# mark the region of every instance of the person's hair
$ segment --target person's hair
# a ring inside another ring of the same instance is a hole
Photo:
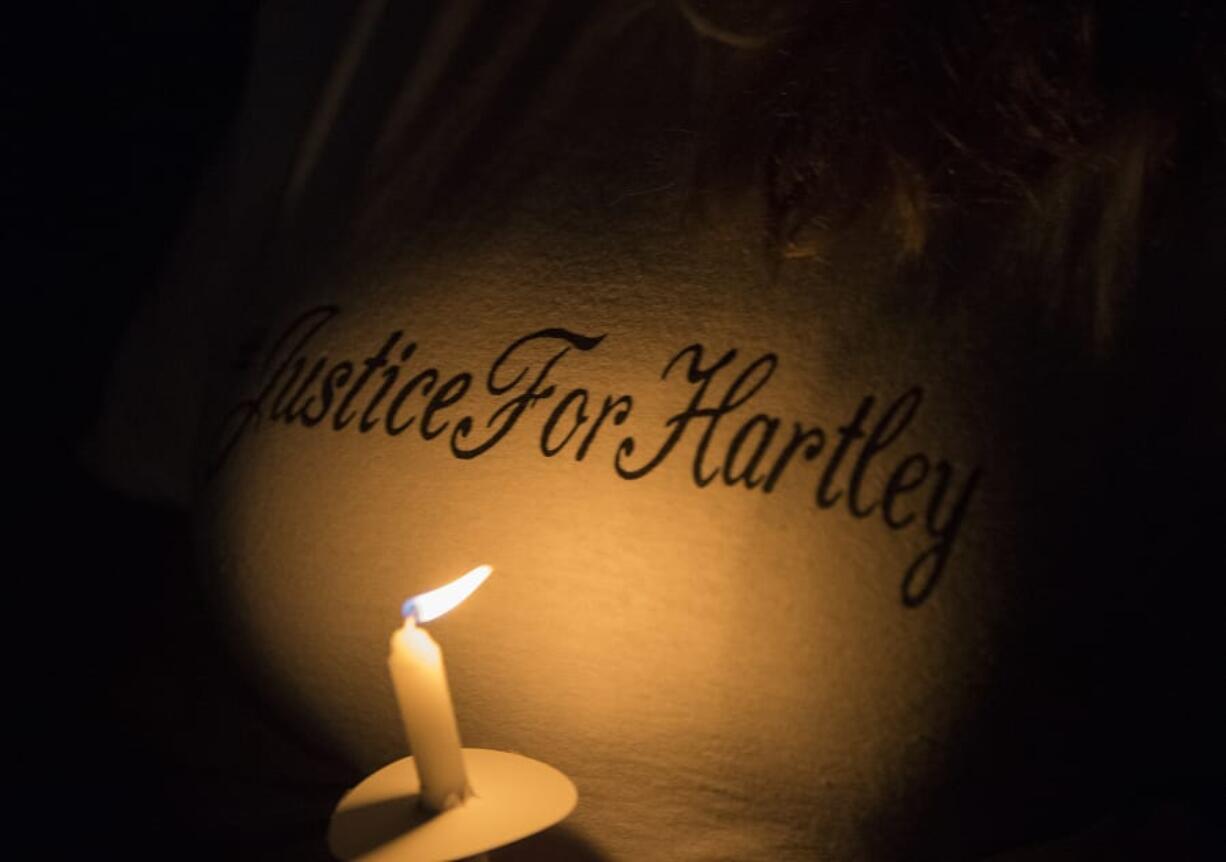
[[[1167,260],[1178,254],[1160,233],[1175,231],[1182,251],[1206,243],[1215,204],[1226,198],[1226,78],[1223,21],[1212,0],[1144,0],[1140,2],[997,0],[647,0],[600,6],[539,0],[517,11],[500,8],[474,21],[444,6],[381,130],[367,177],[368,201],[358,231],[375,238],[388,226],[428,223],[431,213],[491,195],[491,184],[504,183],[517,147],[527,159],[582,160],[588,170],[631,170],[635,158],[656,158],[637,138],[680,129],[695,142],[670,184],[692,181],[692,200],[719,224],[759,233],[769,262],[805,257],[820,262],[849,230],[864,227],[886,234],[901,272],[922,280],[932,273],[977,272],[998,284],[1008,280],[1050,319],[1069,324],[1077,340],[1109,346],[1142,263],[1166,242]]]
[[[1107,342],[1134,278],[1138,252],[1165,185],[1182,170],[1195,187],[1197,171],[1220,169],[1226,125],[1223,21],[1211,2],[1098,3],[1090,0],[1056,3],[1009,0],[781,2],[736,5],[740,16],[727,17],[732,4],[676,0],[698,35],[725,48],[717,108],[698,167],[698,184],[708,199],[727,201],[750,192],[759,196],[769,246],[783,256],[820,256],[832,237],[859,220],[874,219],[892,235],[900,264],[920,264],[983,236],[982,225],[995,226],[992,243],[1043,285],[1044,301],[1076,316],[1097,343]]]

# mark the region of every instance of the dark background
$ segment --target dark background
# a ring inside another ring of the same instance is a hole
[[[7,103],[18,108],[8,145],[5,218],[10,277],[9,341],[30,373],[10,378],[21,386],[5,414],[20,436],[13,465],[24,492],[16,495],[9,639],[18,692],[10,692],[11,748],[30,808],[13,830],[25,858],[324,859],[320,839],[331,807],[352,777],[326,760],[316,773],[311,752],[292,752],[299,774],[280,774],[277,734],[212,629],[192,567],[188,513],[120,494],[87,470],[79,454],[105,402],[107,377],[130,320],[154,288],[204,172],[219,153],[242,95],[255,3],[159,4],[109,1],[63,5],[11,27]]]

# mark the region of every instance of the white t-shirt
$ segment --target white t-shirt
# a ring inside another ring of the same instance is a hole
[[[304,114],[281,170],[284,191],[257,208],[276,238],[234,250],[254,229],[242,223],[217,242],[228,250],[213,279],[240,289],[210,294],[182,380],[162,388],[188,394],[185,425],[205,429],[166,464],[194,463],[198,486],[167,469],[147,482],[199,501],[203,564],[227,624],[276,710],[367,772],[406,752],[384,661],[402,600],[489,562],[495,575],[459,609],[430,626],[444,653],[465,744],[517,751],[557,766],[576,782],[581,802],[565,827],[593,858],[669,860],[959,858],[1034,839],[1092,813],[1118,775],[1112,749],[1134,731],[1113,653],[1126,626],[1112,615],[1138,606],[1132,562],[1152,554],[1145,537],[1117,535],[1130,524],[1120,463],[1150,405],[1125,413],[1124,358],[1094,356],[1043,325],[1035,297],[998,295],[999,272],[960,270],[903,281],[874,226],[853,227],[821,258],[789,259],[770,272],[754,235],[692,218],[678,168],[690,150],[686,132],[658,122],[681,83],[616,59],[643,56],[658,19],[537,9],[499,29],[457,10],[405,26],[421,41],[399,67],[385,56],[393,28],[377,3],[356,12],[312,114]],[[363,218],[374,239],[336,261],[359,162],[382,146],[399,198]],[[421,206],[402,204],[410,183],[421,183]]]

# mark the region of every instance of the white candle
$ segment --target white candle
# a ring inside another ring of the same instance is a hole
[[[481,566],[443,587],[411,598],[404,603],[404,624],[391,637],[389,666],[402,719],[420,779],[422,803],[431,810],[442,811],[462,803],[471,793],[464,767],[458,728],[447,681],[441,648],[420,625],[445,613],[469,596],[491,574],[490,566]]]

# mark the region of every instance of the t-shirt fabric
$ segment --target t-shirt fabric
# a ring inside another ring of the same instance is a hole
[[[249,97],[232,148],[160,298],[132,333],[99,456],[125,486],[195,506],[203,567],[225,629],[279,722],[365,773],[406,753],[385,661],[402,600],[488,562],[495,573],[463,606],[429,626],[444,652],[464,744],[520,752],[561,768],[579,787],[579,807],[535,858],[736,860],[975,858],[1072,830],[1190,753],[1183,743],[1152,739],[1155,699],[1186,694],[1187,680],[1135,639],[1147,629],[1171,633],[1174,614],[1200,619],[1169,591],[1198,590],[1180,516],[1162,509],[1165,483],[1197,501],[1204,479],[1169,462],[1211,442],[1196,405],[1171,413],[1204,370],[1170,391],[1138,340],[1103,356],[1051,323],[1036,296],[994,290],[1004,273],[964,266],[903,278],[876,225],[851,225],[828,250],[770,265],[747,220],[696,217],[685,172],[699,135],[684,108],[694,86],[669,47],[694,34],[677,11],[563,3],[404,5],[369,2],[348,13],[322,6],[306,29],[276,3],[264,9]],[[1203,717],[1164,716],[1163,731],[1199,739]]]

